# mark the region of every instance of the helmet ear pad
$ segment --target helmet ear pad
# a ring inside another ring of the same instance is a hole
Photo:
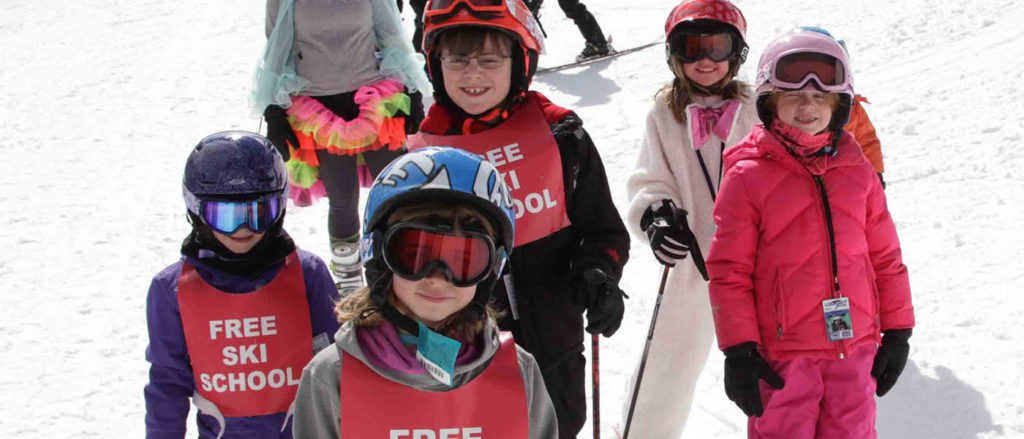
[[[769,101],[771,93],[764,93],[757,96],[756,103],[756,109],[759,118],[766,128],[770,125],[775,116],[775,112],[773,108],[770,108]]]
[[[838,93],[838,102],[837,107],[833,112],[832,119],[830,122],[829,129],[838,132],[842,130],[843,128],[849,121],[852,109],[853,102],[853,98],[850,94],[844,93]]]

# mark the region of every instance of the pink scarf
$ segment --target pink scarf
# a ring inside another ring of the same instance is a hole
[[[823,153],[823,148],[830,145],[833,141],[835,133],[831,129],[818,134],[811,135],[776,118],[770,123],[770,131],[774,132],[795,158],[807,168],[813,175],[822,175],[827,168],[828,155]]]

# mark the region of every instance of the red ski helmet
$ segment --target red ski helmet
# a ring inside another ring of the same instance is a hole
[[[748,49],[745,39],[747,24],[745,18],[740,9],[728,0],[684,0],[672,9],[665,23],[666,47],[666,55],[669,59],[673,52],[673,34],[686,31],[704,34],[720,32],[728,32],[732,34],[734,39],[733,57],[741,64],[745,61]]]
[[[510,95],[517,95],[527,90],[536,70],[538,55],[545,52],[543,37],[538,22],[522,0],[430,0],[425,7],[423,33],[423,51],[427,58],[427,68],[436,93],[442,100],[447,100],[440,63],[440,54],[434,50],[440,35],[447,30],[462,27],[474,27],[496,29],[510,36],[519,47],[519,51],[513,50],[513,74]]]

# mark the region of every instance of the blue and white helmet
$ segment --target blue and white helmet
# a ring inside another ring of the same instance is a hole
[[[372,284],[371,273],[376,259],[380,259],[379,243],[373,242],[383,236],[388,219],[395,209],[415,200],[430,199],[446,199],[475,206],[488,217],[498,232],[495,242],[496,259],[494,268],[495,278],[499,275],[513,247],[515,218],[511,195],[499,171],[489,162],[479,156],[460,149],[448,147],[429,147],[407,153],[395,159],[379,174],[370,190],[365,206],[362,238],[360,242],[361,258],[367,269],[367,279]]]

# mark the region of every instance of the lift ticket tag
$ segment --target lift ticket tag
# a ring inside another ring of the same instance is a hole
[[[842,297],[840,298],[823,300],[823,305],[827,336],[829,341],[836,341],[849,339],[853,338],[852,324],[850,314],[849,297]]]

